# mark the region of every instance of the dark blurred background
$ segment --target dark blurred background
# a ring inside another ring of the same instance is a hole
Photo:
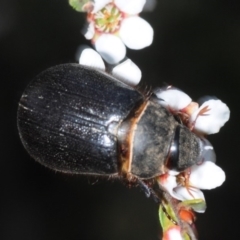
[[[19,139],[16,120],[18,102],[24,89],[31,79],[41,71],[51,66],[63,63],[74,62],[77,47],[83,43],[88,43],[81,35],[80,31],[84,23],[84,14],[76,12],[68,6],[67,0],[10,0],[0,0],[0,73],[1,89],[0,96],[1,112],[0,137],[1,141],[0,208],[0,240],[93,240],[155,240],[160,239],[161,230],[157,216],[158,207],[153,200],[149,199],[137,188],[128,188],[118,181],[87,178],[56,173],[42,166],[29,157]],[[240,177],[239,140],[240,58],[240,12],[239,1],[229,0],[195,0],[159,0],[156,9],[152,12],[142,13],[143,17],[148,20],[155,30],[154,42],[150,47],[140,51],[128,51],[128,56],[142,69],[144,82],[152,86],[161,86],[165,82],[178,87],[186,92],[195,100],[204,95],[214,95],[227,103],[231,110],[231,119],[218,134],[211,136],[210,140],[214,146],[218,157],[218,164],[225,170],[227,178],[222,187],[211,191],[205,191],[208,208],[205,214],[198,215],[197,226],[201,240],[239,239],[239,185]]]

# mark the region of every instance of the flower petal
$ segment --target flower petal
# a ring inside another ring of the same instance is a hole
[[[180,110],[185,108],[190,104],[192,100],[188,95],[181,91],[175,88],[166,88],[164,89],[158,89],[154,91],[157,97],[157,98],[161,100],[160,104],[165,107],[168,108],[169,108],[174,111],[180,111]]]
[[[137,16],[132,16],[134,17],[129,17],[123,20],[122,23],[121,27],[119,31],[119,34],[124,43],[128,48],[137,50],[140,49],[144,48],[152,44],[153,38],[153,30],[149,23],[143,19]]]
[[[123,82],[129,85],[135,86],[136,85],[140,82],[142,74],[141,71],[135,63],[134,63],[129,59],[127,59],[127,60],[118,65],[115,66],[112,71],[113,76],[114,76]]]
[[[150,12],[154,10],[156,6],[157,2],[156,0],[147,0],[145,6],[144,4],[143,12]]]
[[[95,13],[102,9],[104,6],[113,1],[111,0],[94,0],[94,7],[92,13]]]
[[[79,64],[83,65],[88,66],[99,69],[104,71],[105,69],[105,65],[101,57],[97,52],[90,48],[83,48],[80,54],[79,60]]]
[[[192,123],[194,127],[194,130],[207,134],[212,134],[217,133],[220,129],[229,119],[230,115],[230,111],[226,104],[224,103],[220,100],[211,99],[203,103],[199,109],[193,113],[190,119],[190,123]]]
[[[178,186],[176,181],[176,177],[172,175],[164,174],[159,177],[159,183],[171,196],[175,198],[175,192],[173,192],[173,189],[177,187]]]
[[[180,227],[179,226],[175,226],[168,229],[168,230],[164,232],[163,239],[164,240],[183,240],[182,236],[181,235]]]
[[[110,34],[103,34],[96,40],[95,45],[95,47],[97,51],[101,55],[104,60],[110,64],[116,64],[124,58],[126,54],[126,48],[120,39],[120,38],[114,35]]]
[[[181,186],[179,186],[174,189],[175,198],[182,201],[189,200],[197,199],[201,199],[205,201],[204,195],[202,191],[200,189],[192,187],[188,187],[188,188]],[[203,212],[205,209],[201,210],[198,212]]]
[[[191,173],[189,179],[190,185],[201,189],[207,189],[209,190],[217,187],[221,185],[225,180],[225,174],[223,170],[218,166],[214,163],[210,161],[205,161],[207,162],[204,162],[200,165],[196,165],[191,168]]]
[[[189,116],[191,116],[194,112],[198,110],[199,106],[199,104],[195,102],[191,102],[188,106],[182,109],[181,108],[181,112],[187,114]]]
[[[181,172],[174,170],[168,170],[167,174],[168,173],[170,175],[175,176],[179,174]]]
[[[95,33],[95,31],[94,24],[92,23],[88,23],[90,24],[85,24],[85,25],[81,32],[82,32],[82,33],[87,40],[89,40],[93,38]]]
[[[140,13],[143,9],[144,6],[146,2],[146,0],[115,0],[114,2],[119,9],[123,12],[131,15]]]

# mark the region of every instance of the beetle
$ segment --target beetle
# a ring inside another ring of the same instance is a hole
[[[130,181],[135,178],[142,180],[151,179],[164,173],[170,169],[181,171],[201,161],[203,149],[201,139],[182,124],[166,109],[162,106],[154,93],[147,93],[136,87],[129,86],[108,74],[99,70],[77,64],[63,64],[48,69],[39,74],[26,88],[19,102],[17,118],[19,132],[22,143],[28,152],[35,160],[52,169],[63,172],[70,173],[122,177]]]

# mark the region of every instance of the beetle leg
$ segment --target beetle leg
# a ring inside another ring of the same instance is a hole
[[[160,195],[162,194],[158,194],[154,189],[152,185],[154,184],[153,182],[149,180],[150,181],[144,181],[140,179],[137,179],[137,183],[148,198],[151,197],[152,197],[152,198],[155,202],[160,203],[162,197]]]

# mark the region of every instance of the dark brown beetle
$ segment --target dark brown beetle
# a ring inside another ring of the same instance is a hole
[[[18,111],[18,127],[21,139],[26,149],[33,158],[42,164],[57,171],[80,174],[86,174],[110,176],[122,176],[127,179],[137,178],[141,180],[150,179],[162,174],[168,169],[184,170],[201,160],[202,146],[201,139],[176,120],[172,114],[159,104],[159,100],[153,94],[149,95],[143,93],[135,88],[129,86],[103,72],[76,64],[65,64],[50,68],[38,75],[27,87],[20,100]]]

